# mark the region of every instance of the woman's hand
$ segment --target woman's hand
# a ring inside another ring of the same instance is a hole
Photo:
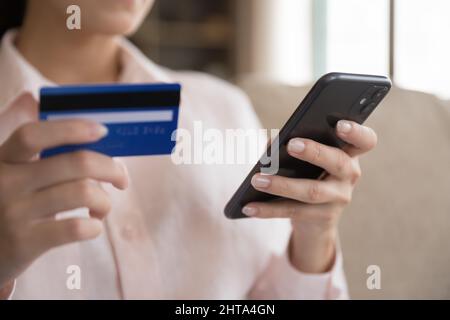
[[[35,122],[26,124],[17,129],[4,144],[0,146],[0,289],[5,288],[39,256],[51,248],[65,244],[95,238],[102,230],[101,220],[109,212],[111,206],[109,197],[101,187],[99,182],[108,182],[121,189],[126,188],[128,180],[125,168],[111,158],[97,153],[85,151],[59,155],[45,159],[38,159],[37,156],[42,150],[62,145],[88,143],[101,139],[107,132],[103,126],[86,120],[63,120],[65,121]],[[90,219],[79,218],[56,220],[54,214],[86,206],[90,212]]]
[[[253,187],[260,191],[284,197],[280,200],[266,203],[251,203],[244,207],[243,213],[249,216],[261,218],[290,218],[293,226],[293,233],[290,245],[290,257],[293,265],[303,272],[316,273],[327,272],[334,262],[337,227],[338,221],[345,207],[351,202],[353,190],[357,181],[361,175],[358,156],[372,150],[377,142],[377,137],[373,129],[348,121],[339,121],[336,128],[337,134],[341,139],[350,145],[344,151],[318,143],[312,140],[297,138],[290,141],[287,148],[290,155],[294,157],[322,168],[327,172],[327,176],[321,180],[296,179],[278,176],[271,176],[258,174],[253,177],[252,182]]]

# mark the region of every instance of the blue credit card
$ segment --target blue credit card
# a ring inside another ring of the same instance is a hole
[[[42,88],[40,92],[40,119],[46,121],[69,119],[89,119],[105,125],[109,131],[107,136],[94,143],[75,145],[68,145],[46,150],[41,154],[43,158],[84,149],[95,151],[114,157],[160,155],[170,155],[176,144],[171,134],[177,129],[181,86],[177,84],[118,84],[111,85],[67,86]]]

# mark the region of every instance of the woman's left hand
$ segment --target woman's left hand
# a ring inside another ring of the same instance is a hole
[[[299,179],[257,174],[252,178],[252,184],[255,189],[282,197],[279,201],[263,203],[250,203],[244,207],[243,213],[249,216],[261,218],[290,218],[293,226],[293,232],[290,245],[290,259],[294,266],[301,271],[309,273],[320,273],[328,271],[334,262],[338,221],[345,207],[351,202],[353,190],[361,174],[358,156],[371,150],[376,146],[377,140],[376,133],[371,129],[353,122],[343,120],[338,122],[336,129],[338,137],[350,145],[343,150],[325,145],[307,139],[295,138],[290,141],[287,148],[290,155],[294,157],[322,168],[327,172],[327,176],[322,180]]]

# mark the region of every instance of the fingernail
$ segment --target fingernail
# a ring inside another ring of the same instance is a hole
[[[289,151],[293,153],[302,153],[305,149],[305,143],[300,139],[291,139],[288,145],[288,151]]]
[[[108,131],[109,131],[107,127],[101,124],[95,124],[92,130],[93,136],[101,138],[105,137],[108,133]]]
[[[254,187],[257,188],[267,188],[270,186],[271,180],[268,178],[263,176],[257,175],[253,177],[251,182]]]
[[[337,130],[342,133],[348,133],[352,130],[352,126],[350,122],[343,120],[342,120],[337,123]]]
[[[259,210],[255,207],[250,206],[246,206],[242,209],[242,213],[247,216],[253,216],[257,215],[258,211]]]

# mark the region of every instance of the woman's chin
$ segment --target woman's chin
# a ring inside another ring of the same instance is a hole
[[[141,21],[134,19],[125,19],[118,18],[111,22],[97,23],[95,25],[87,26],[86,30],[87,29],[95,33],[98,33],[110,35],[128,35],[132,34],[137,30],[140,25]]]

